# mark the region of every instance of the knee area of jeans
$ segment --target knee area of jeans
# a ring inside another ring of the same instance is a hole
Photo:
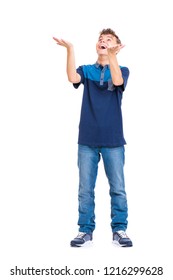
[[[126,192],[124,190],[116,188],[112,188],[110,191],[110,195],[114,195],[118,197],[122,197],[126,199]]]

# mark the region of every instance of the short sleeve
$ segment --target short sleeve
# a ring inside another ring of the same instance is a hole
[[[126,87],[129,76],[130,73],[128,68],[126,67],[121,67],[122,77],[123,75],[123,81],[124,81],[122,85],[118,87],[123,91],[124,91]]]
[[[81,80],[80,83],[73,83],[74,88],[76,88],[76,89],[81,85],[79,84],[84,84],[85,76],[84,78],[83,66],[79,66],[76,70],[79,75],[81,76]]]

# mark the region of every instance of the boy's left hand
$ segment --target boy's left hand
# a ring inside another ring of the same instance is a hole
[[[107,50],[108,54],[118,54],[118,52],[126,45],[124,45],[120,44],[122,45],[117,45],[112,47],[108,47]]]

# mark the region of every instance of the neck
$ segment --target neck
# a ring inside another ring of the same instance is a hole
[[[108,56],[104,55],[100,55],[99,57],[98,55],[97,63],[98,63],[103,66],[110,64],[109,63]]]

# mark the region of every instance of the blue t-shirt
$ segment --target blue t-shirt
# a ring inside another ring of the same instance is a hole
[[[120,66],[124,82],[122,86],[115,86],[112,81],[111,76],[110,69],[109,65],[102,66],[96,63],[92,65],[84,65],[77,68],[77,72],[81,77],[81,82],[77,84],[73,84],[74,88],[78,88],[80,84],[84,84],[83,98],[82,102],[80,120],[79,127],[78,144],[91,146],[94,147],[115,147],[124,145],[126,142],[124,138],[123,130],[123,126],[121,105],[123,94],[123,92],[125,89],[129,75],[129,68]]]

